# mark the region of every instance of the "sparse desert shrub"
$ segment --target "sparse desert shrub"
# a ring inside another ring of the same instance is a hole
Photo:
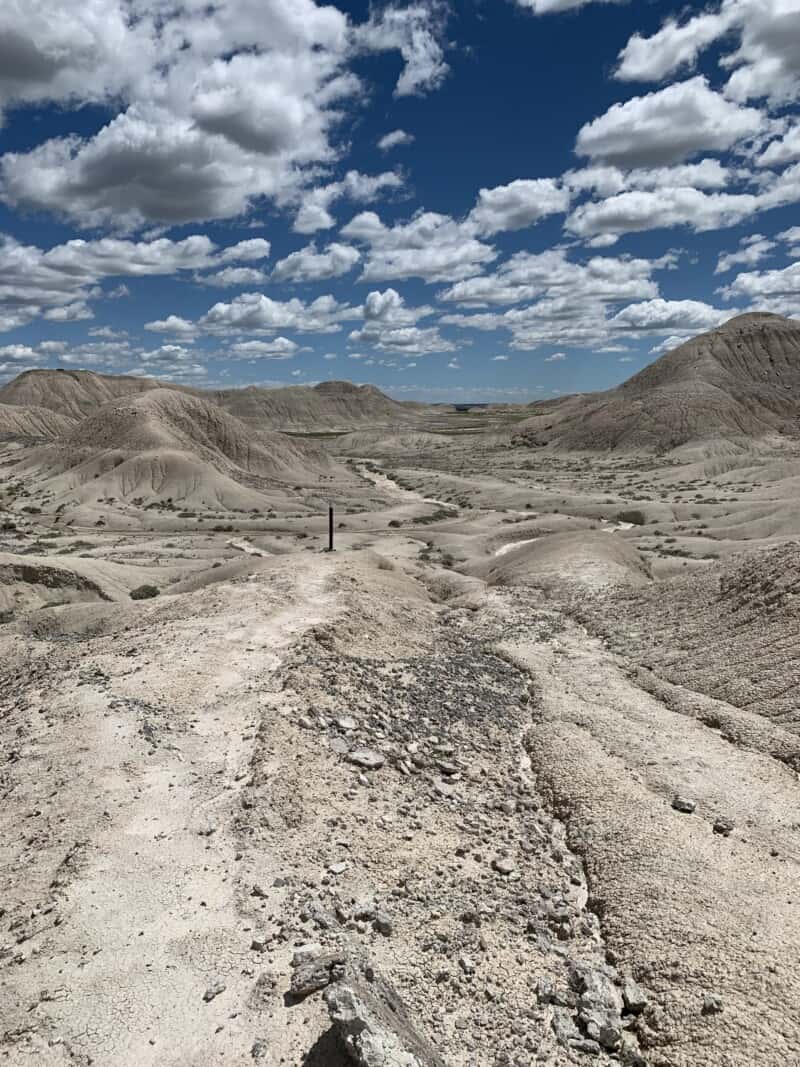
[[[647,521],[645,514],[640,509],[626,509],[616,514],[616,522],[626,522],[635,525],[645,525]]]
[[[155,586],[148,584],[144,584],[130,591],[130,598],[136,600],[140,600],[153,598],[159,596],[159,589]]]
[[[439,508],[431,514],[416,517],[412,520],[414,524],[422,525],[441,521],[446,519],[450,519],[454,517],[452,511],[448,509]]]
[[[379,570],[388,571],[395,571],[395,566],[393,562],[383,557],[378,557],[377,563],[376,565]]]

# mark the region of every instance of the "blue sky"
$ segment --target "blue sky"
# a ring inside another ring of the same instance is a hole
[[[324,5],[308,0],[185,0],[4,0],[0,17],[0,381],[31,367],[60,366],[149,375],[207,387],[309,383],[332,377],[373,382],[399,398],[521,401],[614,385],[680,341],[745,310],[800,311],[800,0],[722,0],[718,4],[620,3],[579,0],[442,0]]]

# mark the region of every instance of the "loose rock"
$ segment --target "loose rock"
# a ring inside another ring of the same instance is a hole
[[[495,871],[505,876],[509,876],[515,869],[515,864],[509,857],[497,857],[492,861],[492,866]]]
[[[385,762],[385,757],[380,753],[372,749],[364,748],[357,748],[351,750],[348,754],[347,758],[349,762],[366,770],[376,770],[381,768]]]
[[[325,996],[331,1018],[352,1060],[362,1067],[446,1067],[428,1040],[414,1028],[399,996],[389,983],[377,978],[369,984],[359,977],[354,977],[331,988]]]
[[[631,977],[625,977],[622,987],[622,993],[625,1009],[630,1013],[637,1014],[644,1010],[648,1003],[647,996],[638,984]]]
[[[223,992],[225,991],[227,985],[223,982],[217,982],[208,987],[203,995],[203,1000],[206,1002],[210,1002]]]
[[[704,997],[702,1009],[702,1015],[712,1015],[721,1013],[723,1010],[723,1003],[720,997],[712,994]]]
[[[295,997],[301,997],[322,989],[343,977],[345,960],[343,954],[336,952],[328,952],[306,962],[297,967],[291,977],[290,990]]]

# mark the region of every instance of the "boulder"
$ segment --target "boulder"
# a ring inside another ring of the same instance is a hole
[[[414,1026],[400,997],[389,983],[377,977],[369,982],[358,975],[349,976],[330,988],[325,995],[331,1019],[343,1044],[354,1063],[366,1067],[445,1067],[444,1062],[427,1039]]]

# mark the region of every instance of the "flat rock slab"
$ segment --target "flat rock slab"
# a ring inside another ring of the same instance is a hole
[[[347,758],[349,762],[366,770],[376,770],[382,767],[385,762],[385,757],[380,753],[372,749],[366,748],[355,748],[349,752]]]
[[[351,1059],[362,1067],[446,1067],[444,1062],[427,1039],[416,1030],[401,999],[389,983],[379,978],[369,982],[357,976],[348,976],[347,980],[331,987],[325,995],[332,1021]]]

